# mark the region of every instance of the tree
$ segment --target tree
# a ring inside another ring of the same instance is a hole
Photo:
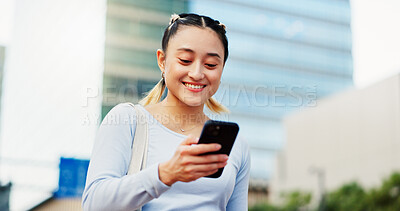
[[[367,209],[367,194],[361,186],[355,182],[353,182],[344,185],[337,190],[332,192],[327,195],[326,206],[326,211],[363,211]]]

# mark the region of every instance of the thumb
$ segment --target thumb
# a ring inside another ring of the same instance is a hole
[[[188,138],[187,138],[180,144],[183,145],[188,145],[197,144],[199,139],[196,137],[192,135],[189,135]]]

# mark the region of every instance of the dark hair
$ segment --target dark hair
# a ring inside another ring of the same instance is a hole
[[[168,45],[169,40],[175,35],[178,30],[180,25],[189,26],[194,26],[202,28],[208,27],[217,33],[224,47],[224,64],[228,57],[229,52],[228,51],[228,41],[226,35],[225,25],[224,25],[218,21],[206,16],[199,15],[191,13],[182,13],[178,15],[172,15],[169,25],[165,30],[162,40],[162,51],[166,52]]]

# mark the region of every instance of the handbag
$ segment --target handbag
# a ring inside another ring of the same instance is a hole
[[[144,168],[146,167],[147,156],[148,142],[148,121],[146,116],[143,112],[138,106],[131,103],[127,103],[130,105],[135,109],[136,113],[136,125],[135,134],[132,141],[132,152],[130,164],[128,170],[127,175],[134,174],[138,173],[139,172]],[[141,207],[137,210],[141,211],[143,207]]]
[[[138,106],[131,103],[127,103],[130,105],[136,110],[136,125],[135,134],[133,138],[131,159],[127,175],[138,173],[141,170],[146,167],[147,156],[148,140],[148,123],[146,115],[143,112]]]

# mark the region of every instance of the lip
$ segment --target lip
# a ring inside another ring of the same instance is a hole
[[[192,92],[201,92],[206,86],[205,84],[193,82],[182,82],[182,85],[188,90]],[[190,85],[195,85],[204,86],[203,88],[197,89],[191,88],[186,86],[185,83],[192,84]]]

